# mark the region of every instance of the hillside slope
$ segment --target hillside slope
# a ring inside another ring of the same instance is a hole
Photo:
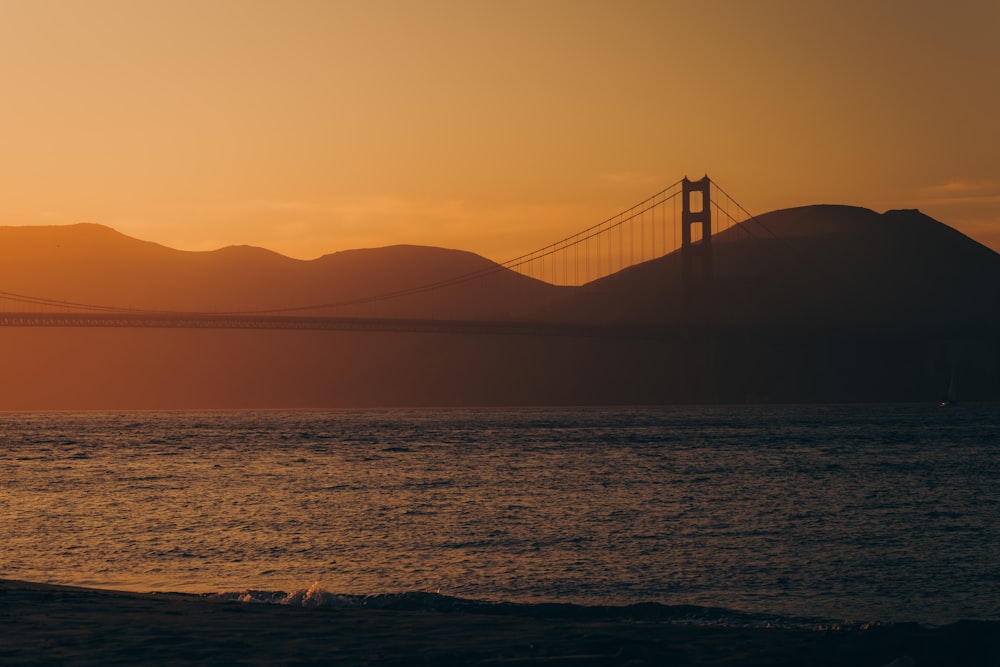
[[[891,211],[881,214],[858,207],[821,205],[770,212],[713,236],[713,276],[704,281],[696,274],[688,292],[684,290],[680,252],[599,280],[570,298],[560,313],[563,318],[684,324],[688,322],[717,325],[805,328],[841,327],[858,328],[970,327],[1000,323],[1000,254],[917,211]]]
[[[957,382],[962,399],[1000,399],[1000,255],[916,211],[876,212],[845,206],[815,206],[773,212],[714,237],[715,275],[684,290],[678,252],[578,288],[558,288],[510,273],[469,252],[410,246],[340,252],[307,262],[246,246],[192,254],[133,239],[96,224],[56,228],[0,228],[0,292],[93,304],[176,310],[277,310],[319,304],[353,302],[313,313],[342,315],[454,318],[517,318],[668,327],[666,334],[638,339],[608,339],[580,337],[264,331],[0,328],[0,409],[159,409],[750,402],[765,401],[936,401]],[[411,298],[372,302],[368,297],[454,280],[446,290],[417,291]],[[0,294],[0,309],[37,307]],[[460,280],[481,270],[492,276],[485,282]]]
[[[391,317],[452,316],[459,318],[495,317],[519,308],[531,309],[556,297],[558,288],[515,274],[482,257],[463,251],[417,246],[397,246],[339,252],[310,261],[292,259],[264,249],[239,245],[206,252],[181,251],[128,237],[95,223],[56,227],[0,227],[0,292],[47,299],[122,308],[212,312],[287,310],[323,304],[355,304],[308,311],[312,314],[343,315],[377,315]],[[412,294],[403,299],[370,300],[374,296],[402,292],[480,272],[490,275],[489,281],[461,282],[449,288]]]

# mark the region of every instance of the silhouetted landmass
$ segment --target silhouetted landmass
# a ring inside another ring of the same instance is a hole
[[[629,319],[657,322],[690,322],[721,325],[806,328],[916,328],[995,325],[1000,319],[1000,254],[915,210],[878,213],[858,207],[820,205],[771,212],[714,236],[714,278],[709,282],[693,280],[691,304],[685,303],[679,253],[632,268],[587,286],[572,317],[598,316],[608,319]],[[594,307],[606,295],[603,308]]]
[[[386,317],[423,317],[486,318],[509,317],[512,308],[530,310],[551,299],[560,289],[500,268],[495,263],[469,252],[417,246],[399,246],[338,252],[309,261],[292,259],[267,250],[246,246],[234,246],[206,252],[181,251],[128,237],[96,223],[56,227],[0,227],[0,292],[94,305],[157,310],[227,312],[283,310],[319,304],[344,304],[324,311],[323,315],[362,316],[375,312]],[[487,273],[489,279],[461,282],[446,290],[432,290],[372,303],[367,299],[478,273]],[[32,308],[7,299],[0,303],[6,309]]]
[[[0,329],[5,381],[0,387],[0,407],[7,409],[187,408],[669,403],[782,401],[938,401],[950,387],[963,399],[1000,399],[1000,255],[917,211],[876,212],[847,206],[812,206],[772,212],[714,236],[713,276],[683,282],[679,252],[577,288],[559,288],[513,273],[469,252],[412,246],[346,251],[303,262],[257,248],[235,247],[209,252],[186,252],[132,239],[99,225],[0,229],[0,291],[69,302],[174,311],[273,311],[297,314],[296,307],[338,303],[321,312],[329,315],[552,322],[616,327],[631,334],[623,337],[196,330]],[[0,294],[0,310],[40,309]],[[445,282],[444,289],[412,289]],[[396,292],[401,298],[371,299]]]
[[[723,402],[768,401],[929,401],[944,398],[950,383],[964,399],[997,399],[1000,389],[1000,255],[916,210],[890,211],[882,214],[856,207],[825,205],[775,211],[714,237],[714,276],[708,281],[693,279],[686,290],[681,280],[681,257],[676,253],[595,282],[568,299],[561,317],[605,321],[630,321],[690,328],[678,354],[661,360],[664,374],[678,379],[661,387],[660,400]]]

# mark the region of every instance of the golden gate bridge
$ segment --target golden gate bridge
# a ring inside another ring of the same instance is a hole
[[[726,231],[737,237],[756,238],[775,235],[707,175],[695,182],[685,177],[615,215],[550,244],[486,268],[427,283],[340,301],[296,306],[234,311],[158,310],[69,301],[0,291],[0,327],[99,327],[365,331],[599,337],[663,337],[662,328],[620,324],[590,324],[517,318],[467,319],[396,317],[379,315],[378,305],[398,302],[417,295],[442,291],[461,285],[482,283],[522,276],[556,286],[579,287],[635,266],[680,252],[682,270],[677,278],[686,290],[695,282],[711,280],[718,252],[712,245],[713,236]],[[366,315],[356,315],[359,305],[368,309]],[[353,308],[355,315],[338,313]]]

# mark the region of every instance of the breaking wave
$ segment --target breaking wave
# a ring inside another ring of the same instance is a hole
[[[449,613],[461,613],[583,620],[603,620],[670,623],[708,626],[761,628],[765,627],[823,629],[867,629],[880,623],[840,621],[830,619],[744,612],[722,608],[693,605],[668,605],[657,603],[641,603],[626,605],[583,605],[567,603],[527,603],[499,602],[468,599],[431,592],[410,592],[364,595],[338,594],[327,591],[317,582],[306,588],[291,592],[255,590],[206,594],[205,598],[217,601],[250,604],[269,604],[322,609],[363,609]]]

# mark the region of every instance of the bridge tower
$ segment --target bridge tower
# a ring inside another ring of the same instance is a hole
[[[694,287],[696,264],[702,282],[706,282],[712,277],[712,230],[710,192],[711,181],[706,174],[701,180],[692,181],[685,177],[682,182],[682,236],[681,251],[683,287],[686,295],[690,298]]]

